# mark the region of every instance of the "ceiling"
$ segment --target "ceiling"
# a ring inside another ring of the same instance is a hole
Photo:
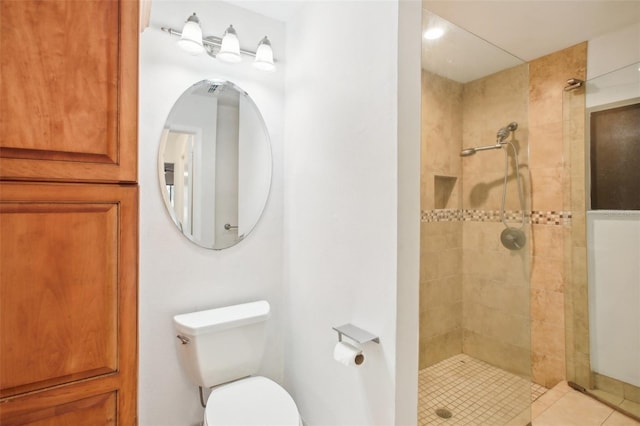
[[[466,83],[497,72],[523,63],[523,60],[505,51],[459,27],[424,8],[422,14],[422,25],[423,33],[428,30],[439,29],[444,33],[440,38],[430,40],[422,38],[422,68],[436,74],[461,83]]]
[[[437,72],[460,82],[470,81],[524,61],[529,61],[576,44],[640,22],[640,0],[440,0],[423,0],[423,27],[427,26],[434,14],[448,22],[449,36],[438,41],[439,46],[437,50],[427,44],[423,44],[423,68],[425,55],[429,61],[439,63],[426,68],[441,70],[448,66],[448,71]],[[325,0],[227,0],[231,3],[277,20],[285,22],[294,19],[298,11],[308,2]],[[431,54],[425,53],[431,47]]]
[[[469,0],[442,0],[438,1],[424,0],[423,7],[479,37],[524,60],[528,61],[630,25],[640,23],[640,1],[629,0],[623,1],[610,0],[552,1],[507,0],[499,1]]]
[[[297,13],[304,5],[306,3],[320,0],[223,0],[232,4],[282,22],[286,22],[294,18]]]
[[[625,1],[600,0],[546,1],[510,0],[495,1],[472,0],[423,0],[423,31],[432,25],[445,25],[448,31],[441,39],[433,41],[423,40],[423,68],[459,82],[467,82],[513,66],[522,61],[529,61],[576,44],[640,22],[640,1],[635,0]]]

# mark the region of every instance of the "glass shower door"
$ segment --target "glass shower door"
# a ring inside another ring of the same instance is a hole
[[[566,149],[571,154],[571,198],[568,202],[573,214],[573,228],[566,242],[571,252],[567,271],[572,278],[570,286],[571,303],[567,303],[567,366],[568,378],[575,387],[623,412],[640,420],[640,261],[640,197],[640,181],[635,177],[640,159],[640,87],[639,63],[590,80],[586,82],[586,93],[568,92],[564,94],[564,134]],[[584,129],[583,137],[576,129]],[[586,114],[582,113],[586,104]]]
[[[445,27],[445,34],[441,39],[423,40],[422,105],[421,203],[422,217],[421,232],[419,426],[435,424],[511,425],[524,426],[530,421],[531,387],[530,268],[531,256],[530,193],[528,135],[529,65],[424,9],[423,22],[425,31],[432,27]],[[470,46],[462,52],[460,46]]]

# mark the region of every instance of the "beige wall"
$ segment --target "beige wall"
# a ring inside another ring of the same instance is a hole
[[[483,152],[469,158],[460,158],[461,147],[495,144],[497,130],[515,120],[520,126],[512,140],[521,152],[518,158],[525,159],[527,151],[527,110],[528,68],[525,64],[465,85],[425,72],[423,78],[422,203],[423,215],[422,234],[421,280],[420,367],[425,367],[450,356],[463,352],[520,374],[528,374],[530,369],[529,323],[528,252],[510,252],[501,246],[499,239],[503,226],[499,220],[505,157],[502,150]],[[507,210],[520,210],[515,181],[513,158],[510,154],[510,174]],[[523,187],[529,186],[526,160],[522,165]],[[520,226],[517,218],[513,226]],[[475,211],[481,212],[477,218]]]
[[[529,249],[510,251],[501,245],[500,235],[505,226],[499,221],[505,169],[505,151],[509,156],[509,176],[507,188],[506,210],[515,214],[508,220],[509,226],[521,227],[520,204],[517,190],[513,150],[505,149],[484,151],[462,159],[463,179],[463,206],[465,213],[463,236],[463,352],[517,374],[530,375],[529,279]],[[528,66],[524,64],[465,84],[463,94],[463,146],[468,147],[495,144],[497,131],[511,122],[518,122],[518,128],[509,139],[518,149],[519,168],[522,188],[528,188]],[[527,224],[523,229],[528,236],[529,228]],[[524,199],[530,195],[525,190]],[[528,209],[528,202],[523,209]]]
[[[461,163],[459,154],[462,144],[462,84],[422,71],[422,118],[423,122],[421,160],[421,184],[422,192],[421,203],[423,212],[428,212],[423,219],[421,226],[420,318],[420,369],[462,352],[462,223],[456,219],[460,206],[460,186]]]
[[[423,70],[422,75],[422,88],[421,181],[421,207],[423,211],[438,208],[461,209],[459,197],[461,170],[461,160],[459,155],[462,144],[462,121],[463,117],[462,100],[463,85]],[[446,188],[438,188],[438,195],[435,186],[436,177],[456,179],[450,196],[444,206],[440,205],[436,208],[436,201],[445,198],[441,192]]]
[[[518,128],[509,139],[515,144],[519,152],[521,176],[527,178],[528,174],[527,164],[528,142],[528,66],[523,64],[465,84],[463,94],[463,108],[464,126],[463,139],[465,147],[495,145],[497,131],[511,122],[518,122]],[[489,150],[462,159],[463,173],[463,208],[496,212],[500,209],[505,168],[503,150]],[[520,210],[514,173],[513,154],[509,148],[509,180],[506,210]],[[528,181],[522,186],[528,189]]]
[[[586,272],[586,256],[584,230],[584,98],[572,103],[566,103],[567,95],[563,89],[568,78],[586,79],[587,42],[585,42],[530,62],[529,112],[530,122],[530,167],[532,179],[532,211],[537,212],[565,212],[558,223],[533,224],[533,249],[531,283],[532,376],[534,381],[545,386],[552,386],[567,376],[565,357],[565,308],[567,288],[574,274],[566,267],[575,261],[581,264],[581,270]],[[582,191],[582,195],[576,199],[577,204],[571,205],[571,172],[581,176],[582,185],[576,186],[575,191]],[[572,245],[574,237],[576,244],[583,247],[583,255],[568,249],[567,244]],[[572,162],[571,149],[582,151],[582,158]],[[583,272],[573,278],[587,281]],[[565,122],[572,115],[574,123]],[[572,108],[571,113],[564,108]]]

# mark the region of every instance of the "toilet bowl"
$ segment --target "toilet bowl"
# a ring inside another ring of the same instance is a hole
[[[256,375],[260,366],[266,343],[266,322],[270,315],[270,305],[265,301],[253,302],[178,315],[174,316],[174,324],[177,334],[176,345],[180,362],[191,380],[202,388],[210,388],[211,392],[205,408],[204,425],[211,426],[300,426],[302,422],[293,398],[277,383],[265,377]]]
[[[206,404],[204,425],[209,426],[297,426],[302,424],[295,402],[285,389],[270,379],[260,376],[254,376],[235,381],[231,383],[219,386],[213,389]]]

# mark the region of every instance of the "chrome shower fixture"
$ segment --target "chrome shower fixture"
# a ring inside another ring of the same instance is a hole
[[[521,250],[525,245],[527,239],[523,229],[526,222],[525,211],[525,203],[521,187],[518,157],[518,150],[512,141],[508,140],[509,135],[518,128],[517,122],[511,122],[506,126],[498,130],[496,137],[496,145],[467,148],[462,150],[460,156],[464,157],[473,155],[479,151],[498,149],[507,146],[505,150],[505,169],[503,185],[502,199],[500,212],[501,222],[506,226],[502,232],[500,238],[504,247],[510,250]],[[515,164],[515,174],[521,215],[522,215],[520,228],[511,227],[507,222],[505,215],[506,197],[509,172],[509,164],[508,145],[513,149],[513,157]]]
[[[502,148],[502,144],[497,143],[499,144],[494,145],[478,147],[474,147],[465,149],[461,151],[460,156],[464,157],[474,155],[476,152],[481,151],[487,150],[498,149]]]
[[[514,131],[518,128],[518,124],[515,122],[511,122],[506,126],[498,130],[496,137],[497,139],[497,143],[498,143],[502,144],[506,138],[510,135],[510,133]]]
[[[564,91],[571,91],[579,88],[583,86],[584,84],[584,80],[579,79],[575,78],[571,78],[566,81],[566,86],[564,87]]]
[[[505,140],[507,139],[511,132],[515,131],[518,127],[517,122],[511,122],[506,126],[498,130],[496,137],[496,144],[487,146],[475,147],[463,149],[460,154],[461,157],[471,156],[477,152],[486,150],[499,149],[506,143]]]

